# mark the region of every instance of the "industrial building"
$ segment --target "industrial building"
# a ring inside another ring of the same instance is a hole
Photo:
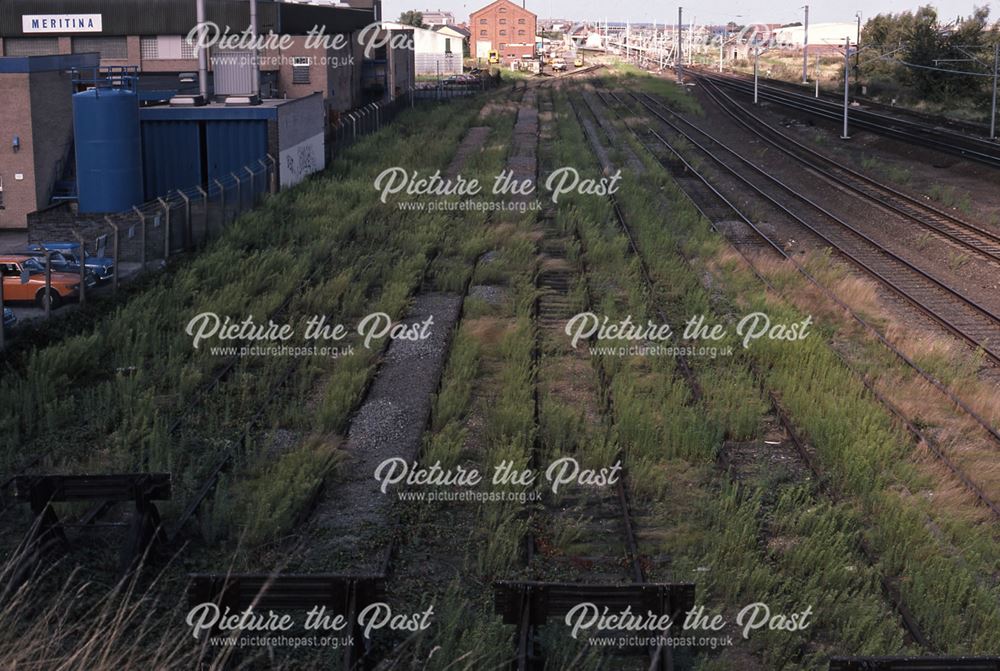
[[[201,70],[196,49],[184,39],[197,23],[196,0],[63,0],[55,5],[37,0],[11,0],[0,7],[0,138],[0,228],[23,228],[46,217],[65,220],[69,211],[78,216],[122,211],[177,190],[211,186],[219,178],[266,159],[277,161],[281,186],[290,186],[326,165],[329,132],[340,113],[403,95],[413,87],[415,75],[413,50],[392,46],[386,29],[374,24],[381,11],[379,0],[352,0],[352,5],[312,5],[264,0],[255,3],[256,34],[285,36],[284,44],[258,52],[209,49]],[[247,0],[203,0],[206,20],[239,35],[251,25],[251,3]],[[332,44],[305,44],[318,27],[326,35],[341,37]]]
[[[459,74],[463,73],[463,47],[464,41],[458,33],[448,34],[438,30],[425,29],[391,22],[382,22],[383,28],[398,31],[406,31],[412,40],[416,75],[436,75],[441,76]]]
[[[537,16],[525,8],[508,0],[497,0],[471,14],[470,22],[472,57],[479,59],[487,59],[491,51],[497,51],[503,62],[533,58],[535,56]]]
[[[54,11],[53,4],[38,0],[6,0],[0,7],[0,55],[23,56],[99,52],[102,66],[129,66],[139,68],[141,96],[156,95],[194,87],[190,75],[198,66],[195,48],[183,38],[196,26],[196,0],[61,0]],[[381,3],[374,0],[353,0],[350,5],[311,5],[271,0],[258,0],[258,30],[261,35],[272,33],[291,36],[291,45],[283,50],[266,50],[260,55],[262,91],[271,97],[292,98],[322,92],[330,110],[346,111],[368,102],[362,87],[361,65],[366,56],[360,41],[361,30],[379,20]],[[235,34],[246,30],[250,23],[250,3],[246,0],[206,0],[206,20]],[[319,25],[326,35],[345,35],[346,45],[338,49],[305,46],[306,36]],[[214,82],[216,64],[228,62],[232,54],[212,52],[209,66],[210,88]]]
[[[73,158],[72,78],[69,69],[95,67],[98,62],[97,54],[69,54],[50,56],[0,58],[0,229],[25,229],[28,214],[47,205],[64,168]]]

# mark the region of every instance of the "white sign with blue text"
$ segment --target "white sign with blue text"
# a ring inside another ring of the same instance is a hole
[[[92,32],[102,32],[102,14],[47,14],[43,15],[22,15],[22,29],[24,33],[69,33]]]

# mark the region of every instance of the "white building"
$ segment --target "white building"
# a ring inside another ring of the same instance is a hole
[[[809,45],[824,45],[831,46],[844,44],[845,38],[849,37],[853,45],[856,41],[857,27],[855,23],[845,22],[841,23],[818,23],[809,25],[808,34]],[[802,25],[774,29],[775,42],[778,46],[802,48],[804,40],[804,29]]]
[[[435,28],[439,26],[450,25],[455,25],[456,23],[453,12],[439,10],[435,11],[425,10],[422,13],[422,22],[430,28]]]
[[[459,74],[463,73],[463,53],[462,40],[433,30],[419,28],[392,22],[382,22],[383,28],[394,30],[406,30],[412,32],[413,38],[415,70],[416,75],[446,75]]]

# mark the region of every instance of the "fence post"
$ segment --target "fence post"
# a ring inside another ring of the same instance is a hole
[[[255,175],[252,169],[248,166],[244,166],[244,170],[249,174],[250,180],[250,209],[253,209],[257,202],[256,193]]]
[[[354,111],[347,115],[351,118],[352,126],[352,144],[357,138],[357,122]]]
[[[265,163],[263,159],[258,159],[258,163],[262,166],[263,170],[263,175],[266,186],[266,193],[269,195],[274,195],[273,184],[273,180],[271,176],[269,167],[267,163]]]
[[[243,208],[242,185],[241,179],[235,172],[231,172],[231,175],[236,182],[237,186],[237,216],[241,213]]]
[[[164,223],[165,227],[164,238],[164,261],[168,260],[170,253],[170,240],[171,218],[171,212],[169,204],[162,198],[157,198],[164,210]]]
[[[86,272],[85,261],[86,253],[85,242],[82,236],[78,231],[74,231],[74,235],[80,244],[79,267],[80,284],[79,289],[79,304],[83,307],[86,303]],[[47,271],[47,285],[46,301],[47,307],[51,300],[49,293],[50,292],[51,270]],[[47,254],[47,267],[51,268],[51,254]],[[48,315],[48,306],[46,309]]]
[[[271,162],[270,185],[271,195],[279,193],[278,166],[276,159],[271,154],[267,154],[267,158]]]
[[[140,272],[144,272],[146,268],[146,243],[147,241],[145,217],[143,213],[137,206],[133,206],[133,210],[139,218],[141,238],[140,269]],[[118,272],[118,268],[116,264],[115,269],[116,277]]]
[[[50,319],[51,313],[51,266],[52,254],[50,250],[45,250],[46,258],[45,287],[45,292],[43,299],[44,314],[46,319]]]
[[[192,238],[191,203],[190,197],[186,195],[183,191],[178,191],[178,193],[185,203],[185,240],[184,247],[187,252],[192,248]]]
[[[112,254],[114,271],[112,282],[113,292],[117,293],[119,282],[119,270],[120,230],[118,225],[112,221],[110,217],[106,215],[105,219],[108,225],[112,228],[114,233],[113,244],[113,250]]]
[[[221,222],[220,230],[225,228],[226,222],[226,200],[224,184],[218,179],[213,179],[214,184],[219,188],[220,198]]]
[[[199,247],[203,247],[207,244],[209,227],[208,204],[208,194],[206,190],[199,185],[197,189],[202,196],[203,208],[203,222],[204,226]]]

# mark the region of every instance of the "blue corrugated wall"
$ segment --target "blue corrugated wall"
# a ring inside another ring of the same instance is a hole
[[[244,166],[252,165],[255,169],[259,167],[257,161],[265,158],[267,151],[267,121],[208,121],[206,126],[208,155],[208,180],[219,179],[233,172],[241,172]]]
[[[147,200],[165,196],[169,191],[193,188],[227,176],[231,173],[243,173],[244,166],[260,167],[257,161],[267,156],[267,122],[262,120],[245,120],[231,121],[209,120],[157,121],[143,120],[142,125],[143,157],[145,195]],[[204,126],[205,141],[204,150],[206,155],[202,157],[201,126]]]
[[[142,130],[144,187],[146,200],[150,200],[164,196],[170,191],[198,186],[202,184],[202,176],[200,155],[199,122],[193,121],[142,121]]]

